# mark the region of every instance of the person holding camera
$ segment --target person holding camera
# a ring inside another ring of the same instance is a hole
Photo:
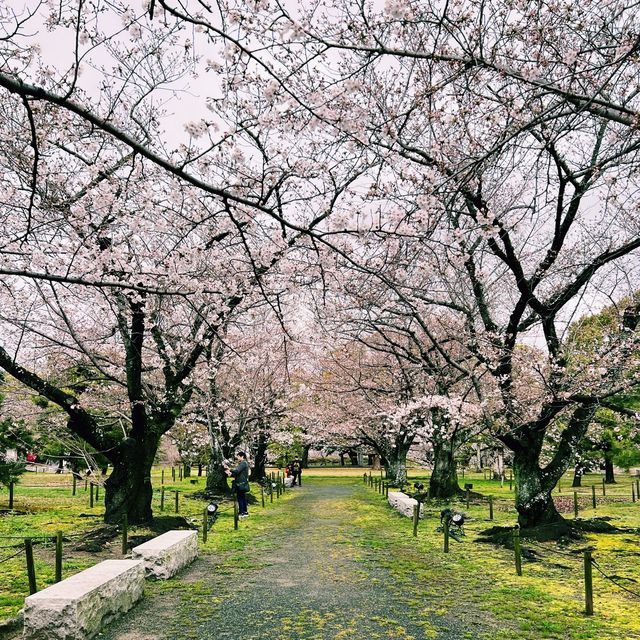
[[[246,495],[250,490],[249,479],[249,465],[247,459],[246,453],[239,450],[236,454],[237,465],[233,470],[225,466],[225,472],[227,476],[233,476],[232,488],[236,493],[238,502],[239,514],[239,518],[245,518],[249,516],[247,508],[247,502]]]

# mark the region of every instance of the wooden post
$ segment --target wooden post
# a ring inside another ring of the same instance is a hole
[[[467,488],[466,491],[466,508],[469,509],[470,501],[470,489]]]
[[[449,553],[449,532],[450,518],[446,517],[444,523],[444,553]]]
[[[172,482],[175,482],[176,478],[175,467],[172,466],[171,470],[172,474]]]
[[[263,508],[265,507],[264,490],[264,488],[261,484],[261,503]]]
[[[32,540],[28,537],[24,542],[29,586],[29,590],[30,594],[35,594],[37,591],[35,568],[33,554]]]
[[[175,513],[179,513],[179,492],[177,491],[175,491]]]
[[[522,560],[521,555],[520,534],[520,530],[517,525],[513,532],[514,551],[515,557],[515,561],[516,571],[518,576],[522,576]]]
[[[234,530],[237,530],[238,528],[239,514],[238,509],[237,496],[234,492],[233,502],[233,506],[234,526]]]
[[[491,496],[489,496],[489,519],[492,520],[494,519],[493,502],[493,497]]]
[[[578,495],[577,491],[574,491],[574,517],[577,518],[579,510]]]
[[[420,503],[419,502],[413,506],[413,537],[417,537],[418,526],[419,518]]]
[[[86,493],[88,486],[88,481],[87,477],[85,477],[84,484],[84,489]]]
[[[366,471],[363,475],[363,482],[366,486],[367,480],[367,476]]]
[[[633,483],[632,484],[632,502],[635,503],[636,501],[635,487]]]
[[[270,502],[273,503],[273,494],[274,492],[273,481],[271,481],[270,492]]]
[[[596,509],[596,489],[595,485],[592,485],[592,503],[593,509]]]
[[[161,471],[161,485],[164,485],[164,478],[165,472],[164,467]]]
[[[183,467],[184,466],[180,465],[179,470],[179,481],[181,482],[183,479]]]
[[[206,506],[203,510],[202,531],[203,544],[207,542],[208,526],[208,511]]]
[[[593,599],[593,590],[592,567],[592,551],[584,551],[584,571],[585,593],[585,611],[586,615],[590,616],[594,614]]]
[[[94,484],[92,483],[90,483],[90,508],[93,508],[94,504]]]
[[[162,512],[164,511],[165,499],[165,488],[163,485],[161,489],[160,506],[160,511]]]
[[[98,484],[96,484],[95,501],[96,502],[100,501],[99,500],[99,489],[100,485]]]
[[[606,496],[606,487],[605,480],[603,477],[602,482],[602,495],[605,496]]]
[[[512,470],[510,470],[509,483],[509,490],[512,491],[513,485],[513,474]]]
[[[14,482],[10,480],[9,487],[9,510],[12,510],[14,507]]]
[[[74,496],[76,495],[77,487],[77,480],[75,474],[72,474],[72,496]]]
[[[122,525],[122,544],[121,548],[123,556],[127,554],[128,548],[128,518],[127,514],[123,514]]]
[[[63,540],[63,535],[61,531],[56,532],[56,542],[55,565],[55,583],[62,581],[62,562]]]

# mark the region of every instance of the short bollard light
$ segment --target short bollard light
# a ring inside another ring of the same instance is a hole
[[[202,541],[205,542],[207,541],[207,533],[211,528],[214,524],[218,515],[218,505],[214,502],[210,502],[207,506],[204,513],[205,517],[202,529]]]
[[[218,512],[219,508],[219,505],[215,503],[210,503],[207,507],[207,512],[209,519],[211,519],[217,517]]]

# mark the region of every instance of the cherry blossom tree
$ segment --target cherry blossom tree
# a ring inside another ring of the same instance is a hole
[[[400,241],[412,239],[413,254],[399,254],[393,282],[408,297],[458,320],[458,348],[476,362],[484,384],[482,399],[494,434],[513,451],[520,524],[527,526],[561,521],[549,494],[572,457],[597,408],[630,383],[619,375],[633,352],[638,312],[631,306],[623,316],[618,334],[600,367],[586,367],[579,375],[567,367],[566,328],[579,305],[593,304],[637,286],[637,250],[640,246],[637,222],[637,143],[633,127],[637,120],[638,80],[636,12],[621,3],[534,7],[527,4],[471,2],[372,5],[322,2],[294,11],[273,3],[266,7],[251,34],[291,72],[275,89],[276,103],[294,99],[310,120],[364,155],[366,170],[352,196],[357,219],[344,229],[334,217],[323,238],[347,264],[362,263],[362,252],[351,252],[350,231],[365,237],[370,268],[396,254]],[[557,432],[555,453],[548,460],[541,457],[545,435]],[[269,39],[264,28],[265,20],[281,25],[282,40]],[[419,269],[430,276],[417,288],[409,276]]]

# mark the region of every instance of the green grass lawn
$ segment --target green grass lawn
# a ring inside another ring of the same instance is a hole
[[[560,544],[554,542],[540,543],[523,539],[522,548],[536,552],[535,561],[524,561],[522,577],[516,575],[513,551],[476,541],[481,531],[495,525],[512,526],[517,518],[508,484],[502,489],[498,481],[485,481],[481,474],[473,474],[465,480],[474,484],[473,491],[496,498],[493,522],[489,521],[488,504],[471,502],[468,510],[463,500],[452,505],[469,516],[463,543],[451,541],[449,554],[443,553],[443,535],[435,531],[439,524],[439,513],[444,504],[427,505],[425,520],[421,520],[417,539],[413,538],[410,520],[388,510],[384,499],[372,489],[362,486],[368,508],[358,519],[369,519],[371,531],[379,531],[365,543],[394,550],[388,560],[388,567],[410,597],[422,601],[425,613],[446,613],[471,607],[486,613],[497,627],[493,638],[539,638],[601,639],[640,638],[640,599],[626,593],[594,571],[595,616],[584,616],[583,548],[592,547],[594,558],[606,573],[631,590],[640,593],[640,502],[631,503],[630,477],[620,477],[620,486],[606,488],[607,494],[628,497],[626,502],[609,503],[580,511],[580,518],[607,517],[612,525],[629,531],[613,534],[587,534],[583,541]],[[585,478],[584,496],[591,497],[590,481],[597,482],[600,477]]]
[[[494,522],[489,522],[487,502],[471,503],[468,510],[462,501],[455,506],[470,516],[463,543],[451,542],[451,553],[442,553],[442,535],[436,532],[441,504],[427,506],[425,521],[421,521],[417,539],[412,536],[410,521],[390,509],[384,498],[362,483],[363,469],[317,469],[306,470],[302,481],[312,488],[317,483],[331,482],[352,484],[357,497],[352,516],[360,534],[344,539],[344,544],[357,546],[360,562],[382,564],[394,577],[395,596],[424,612],[425,620],[444,615],[478,616],[493,629],[491,637],[532,639],[563,638],[582,640],[640,638],[640,602],[594,572],[595,616],[585,616],[581,549],[592,546],[594,557],[604,571],[632,590],[640,591],[640,502],[631,503],[630,478],[619,477],[620,485],[606,487],[607,498],[618,500],[580,511],[580,518],[609,517],[612,525],[629,530],[619,534],[588,534],[585,541],[564,544],[523,542],[523,548],[536,551],[536,562],[524,561],[523,577],[516,576],[512,551],[475,541],[481,531],[493,525],[514,525],[513,492],[496,481],[484,480],[482,474],[467,474],[461,483],[472,482],[474,492],[495,496]],[[27,473],[15,490],[15,514],[0,515],[0,561],[14,552],[10,546],[29,536],[54,535],[59,529],[70,539],[65,542],[64,577],[104,559],[121,557],[119,537],[97,555],[74,550],[75,536],[100,527],[104,492],[91,510],[87,493],[79,483],[77,496],[71,496],[70,476]],[[297,494],[288,490],[280,500],[250,507],[253,516],[234,531],[231,504],[222,504],[220,517],[200,551],[205,554],[224,554],[236,564],[244,562],[247,548],[268,550],[274,543],[274,536],[265,534],[289,523],[292,517],[305,517],[287,506]],[[24,558],[23,554],[0,565],[0,620],[13,617],[21,607],[28,590]],[[173,490],[180,490],[180,513],[199,526],[205,501],[187,497],[204,488],[205,478],[194,478],[171,482],[171,474],[165,471],[165,515],[174,514]],[[49,543],[36,545],[36,565],[39,589],[54,582],[53,546]],[[585,477],[583,491],[585,504],[590,503],[590,484],[596,484],[601,495],[600,476]],[[160,470],[154,471],[154,513],[159,516]],[[561,496],[572,496],[569,477],[561,484]],[[425,471],[412,469],[411,480],[426,479]],[[129,536],[150,535],[149,530],[131,528]],[[7,490],[0,492],[0,509],[6,508]],[[161,591],[165,586],[158,584],[151,591]]]
[[[21,544],[24,538],[33,537],[38,590],[54,583],[55,548],[51,539],[41,539],[42,536],[55,536],[57,531],[62,531],[64,536],[63,579],[102,560],[122,557],[121,540],[118,536],[100,553],[91,553],[75,550],[81,536],[100,527],[104,510],[104,489],[100,489],[98,501],[90,508],[89,490],[84,490],[84,483],[77,483],[77,494],[73,497],[71,475],[63,475],[26,473],[14,489],[14,513],[0,513],[0,621],[13,617],[22,608],[25,596],[29,593],[24,552],[10,560],[2,561],[17,552],[13,545]],[[206,478],[197,476],[172,482],[169,468],[165,473],[165,515],[175,515],[175,490],[179,491],[179,514],[201,527],[203,509],[207,502],[189,497],[205,487]],[[234,529],[232,503],[223,503],[215,532]],[[160,507],[161,470],[153,472],[154,491],[153,514],[161,517]],[[129,538],[154,535],[150,530],[138,527],[129,527]],[[8,503],[8,490],[0,490],[0,510],[6,510]],[[234,533],[229,544],[243,545],[243,534]],[[204,548],[220,543],[220,537],[215,537]]]

